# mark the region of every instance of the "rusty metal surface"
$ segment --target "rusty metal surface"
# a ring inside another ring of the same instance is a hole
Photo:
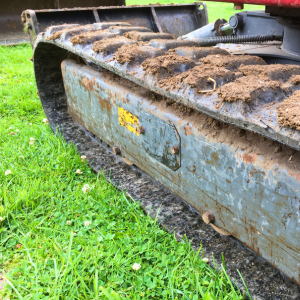
[[[266,89],[259,92],[256,99],[249,104],[242,100],[234,102],[226,102],[221,100],[218,96],[217,91],[210,93],[198,93],[198,89],[186,84],[180,84],[168,90],[159,86],[160,76],[148,74],[142,68],[140,59],[137,63],[130,63],[121,64],[116,61],[114,54],[122,45],[120,42],[110,46],[115,49],[111,52],[95,53],[92,49],[92,43],[84,43],[80,45],[73,46],[71,42],[67,39],[57,39],[54,41],[47,41],[49,35],[47,31],[44,35],[39,34],[36,44],[41,43],[52,43],[87,59],[149,90],[170,98],[179,103],[193,109],[203,112],[212,117],[235,125],[241,128],[253,131],[294,148],[300,150],[300,132],[288,127],[282,127],[277,121],[277,114],[276,107],[296,90],[300,88],[300,86],[291,84],[282,85],[279,90]],[[148,45],[165,51],[182,46],[197,46],[195,42],[179,40],[158,40],[149,41]],[[216,76],[218,86],[223,85],[229,81],[234,81],[238,78],[232,70],[229,77]],[[182,65],[178,66],[181,72],[196,66],[190,64]],[[213,88],[213,83],[209,83],[207,89]],[[188,50],[181,55],[189,56]],[[186,48],[195,51],[195,48]],[[175,74],[170,74],[171,78]],[[270,106],[274,101],[274,106]]]
[[[0,45],[12,44],[26,42],[30,42],[27,34],[23,32],[23,25],[21,19],[21,15],[23,11],[29,9],[33,10],[44,9],[49,10],[54,9],[81,7],[93,7],[107,5],[105,6],[120,5],[125,5],[125,0],[87,0],[83,1],[79,0],[12,0],[8,1],[4,1],[5,3],[1,4],[0,15]]]
[[[184,234],[192,243],[193,248],[197,250],[201,244],[212,265],[212,253],[217,264],[222,265],[221,253],[224,253],[228,275],[242,288],[243,284],[236,270],[240,270],[253,298],[259,300],[281,300],[298,299],[300,295],[300,287],[285,278],[281,273],[235,239],[222,237],[205,224],[199,214],[171,192],[142,172],[139,167],[126,165],[121,158],[114,156],[108,146],[91,132],[85,129],[72,119],[68,111],[67,102],[61,71],[61,62],[68,57],[68,51],[51,43],[39,43],[35,51],[34,58],[35,74],[40,98],[52,129],[56,132],[60,132],[68,142],[74,143],[80,153],[86,155],[91,166],[99,173],[102,169],[108,180],[120,189],[125,190],[136,200],[140,201],[141,205],[167,229],[175,233],[179,240],[184,239]],[[96,70],[88,70],[84,67],[75,65],[69,74],[79,76],[78,67],[83,68],[85,76],[84,84],[76,89],[83,89],[83,94],[92,98],[101,90],[101,95],[96,106],[104,112],[113,112],[118,101],[124,99],[120,105],[130,110],[131,104],[140,101],[145,104],[150,103],[158,109],[162,102],[156,99],[146,90],[101,68],[97,72],[97,77],[93,75]],[[224,155],[225,151],[232,149],[233,153],[232,158],[240,162],[240,170],[239,175],[246,174],[246,170],[258,165],[256,172],[250,176],[250,185],[255,182],[264,184],[268,182],[268,174],[261,173],[266,157],[262,160],[260,156],[246,154],[242,157],[235,154],[234,145],[230,141],[224,144],[217,143],[220,147],[220,154]],[[157,110],[161,114],[172,114],[166,116],[173,118],[179,124],[180,120],[190,121],[189,125],[185,126],[181,136],[193,139],[197,136],[193,130],[194,124],[189,118],[189,114],[175,113],[171,106],[166,110]],[[199,114],[196,119],[205,127],[196,129],[204,135],[201,139],[215,139],[214,123],[203,121],[204,115]],[[101,135],[109,139],[108,145],[114,145],[115,139],[105,132],[110,131],[113,114],[107,113],[102,121],[98,116],[96,121],[104,122],[104,126],[101,130]],[[188,160],[197,162],[200,158],[199,151],[210,153],[202,147],[217,146],[209,142],[201,146],[196,157],[188,155]],[[212,169],[216,168],[223,159],[213,159],[209,157],[203,157]],[[268,193],[265,200],[269,199],[269,205],[263,207],[272,215],[272,198]],[[171,177],[166,180],[170,185],[174,184],[171,179],[184,169],[183,164],[176,172],[172,172]],[[248,229],[255,245],[255,235],[260,236],[255,230],[256,225]],[[224,129],[228,134],[239,130],[235,127],[231,125]],[[201,169],[195,169],[192,164],[190,169],[183,172],[198,174]],[[260,151],[268,147],[267,140],[262,140]],[[159,170],[164,169],[160,178],[168,174],[165,166],[159,166]],[[256,192],[259,197],[263,197],[263,190],[259,187]],[[277,193],[284,193],[284,186],[277,189]],[[143,157],[137,158],[145,168]],[[118,120],[113,125],[121,134],[121,130],[117,128]],[[251,197],[249,203],[255,202],[255,197]],[[223,214],[227,215],[227,209],[222,208]],[[283,148],[282,152],[288,154],[288,149]],[[135,109],[134,113],[138,116],[139,109]],[[257,205],[254,212],[262,208]],[[289,175],[284,173],[280,180]],[[248,222],[250,218],[246,218],[243,223]],[[260,135],[253,134],[258,140]],[[98,77],[99,86],[95,83]],[[125,96],[130,94],[134,99]],[[257,219],[258,226],[262,221]],[[181,184],[179,180],[174,186]],[[194,199],[200,199],[198,194]],[[128,130],[126,137],[130,137]],[[275,143],[276,148],[281,145]],[[218,219],[219,211],[215,215]],[[126,156],[131,154],[125,151]],[[243,206],[248,204],[242,201]],[[121,95],[114,93],[120,91]],[[215,169],[212,174],[217,174]],[[247,214],[247,209],[242,213]],[[236,222],[234,217],[231,222]],[[279,215],[279,219],[285,215]],[[235,232],[239,232],[238,226]],[[236,191],[241,187],[237,186]],[[215,190],[211,189],[210,194]],[[237,180],[242,181],[242,177]]]
[[[140,136],[141,143],[146,153],[157,161],[174,171],[180,167],[180,159],[181,161],[180,148],[181,146],[180,137],[174,125],[167,120],[158,116],[157,116],[150,111],[142,110],[139,116],[139,124],[145,128],[145,133]],[[173,146],[178,148],[178,151],[172,151]]]
[[[225,229],[295,281],[300,283],[300,227],[299,223],[300,187],[300,160],[293,163],[297,165],[295,174],[290,174],[286,166],[272,163],[272,152],[268,157],[234,148],[225,143],[214,142],[212,138],[205,137],[199,129],[203,124],[201,120],[191,123],[188,117],[180,119],[172,109],[161,109],[145,97],[138,97],[127,88],[118,85],[102,78],[101,73],[69,61],[63,61],[62,69],[69,110],[72,118],[109,145],[117,144],[121,148],[122,156],[127,158],[185,200],[202,214],[208,209],[215,215],[214,225]],[[145,129],[145,134],[137,136],[118,123],[118,109],[121,107],[129,111],[140,119],[140,123]],[[174,144],[180,141],[173,137],[175,127],[179,133],[181,141],[181,166],[176,165],[176,169],[170,167],[171,161],[163,154]]]

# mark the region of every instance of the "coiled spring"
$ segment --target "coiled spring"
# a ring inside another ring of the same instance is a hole
[[[214,37],[198,39],[195,41],[201,46],[213,46],[218,44],[219,43],[233,43],[237,44],[244,43],[258,43],[279,40],[279,41],[283,39],[283,35],[273,35],[255,36],[245,35],[242,35],[238,36],[226,36]]]

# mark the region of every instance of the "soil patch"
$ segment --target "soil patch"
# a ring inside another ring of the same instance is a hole
[[[153,39],[173,39],[173,38],[170,34],[162,33],[147,32],[131,31],[132,32],[128,32],[124,33],[124,36],[130,39],[132,39],[136,41],[149,41]]]
[[[141,52],[140,47],[140,46],[139,46],[135,44],[131,45],[124,45],[120,48],[118,50],[115,54],[114,57],[120,64],[123,64],[127,62],[129,63],[135,56]]]
[[[127,38],[120,36],[118,36],[114,38],[106,38],[102,40],[94,42],[93,47],[92,46],[93,51],[97,53],[102,52],[106,55],[107,54],[116,52],[122,45],[127,44],[135,44],[135,42],[134,41]]]
[[[272,65],[242,65],[239,69],[239,71],[243,73],[245,75],[251,75],[262,76],[270,78],[271,80],[275,80],[285,82],[289,80],[293,75],[300,75],[300,66],[296,65],[295,65],[270,64]]]
[[[235,79],[234,73],[224,68],[211,66],[197,66],[183,73],[169,79],[164,79],[161,83],[160,81],[160,86],[168,90],[176,89],[180,89],[184,85],[188,85],[193,88],[196,88],[198,92],[206,90],[213,90],[215,85],[218,86],[231,81]]]
[[[293,129],[300,130],[300,91],[298,90],[297,90],[288,98],[278,105],[277,110],[277,117],[278,123],[284,126],[289,126]]]
[[[54,40],[60,38],[62,34],[71,30],[76,30],[80,29],[84,30],[86,28],[92,28],[90,29],[94,28],[90,25],[83,26],[77,25],[79,26],[69,26],[65,27],[61,30],[55,32],[51,35],[48,38],[47,36],[47,40]]]
[[[267,78],[264,78],[253,75],[248,76],[244,76],[239,78],[234,82],[229,83],[219,88],[218,93],[219,97],[221,97],[223,101],[232,102],[236,101],[241,100],[245,102],[249,102],[253,99],[257,98],[262,92],[266,92],[280,88],[280,83],[277,81],[273,81]]]
[[[100,40],[98,39],[108,38],[112,38],[117,36],[113,34],[108,32],[108,30],[98,30],[96,31],[90,31],[81,33],[78,35],[73,36],[70,40],[70,42],[74,45],[86,43],[90,43],[95,42],[95,39]]]
[[[176,52],[179,55],[193,59],[198,63],[199,59],[203,58],[209,55],[230,55],[230,53],[223,49],[221,49],[217,47],[197,47],[193,46],[195,47],[179,47],[175,49],[170,49],[169,52],[172,53]]]
[[[236,71],[241,65],[266,65],[266,62],[261,58],[256,56],[244,55],[209,55],[204,58],[200,58],[200,62],[218,67],[224,67],[232,71]]]
[[[139,46],[135,44],[126,44],[128,45],[124,45],[120,48],[118,50],[115,54],[114,57],[120,64],[129,63],[133,61],[134,60],[136,64],[140,64],[146,60],[146,59],[163,55],[164,53],[165,52],[160,49],[154,48],[150,46]]]
[[[158,75],[159,77],[163,77],[171,75],[175,75],[183,72],[194,67],[196,65],[195,64],[194,60],[175,54],[166,54],[155,58],[148,59],[142,64],[143,68],[144,71],[153,75]]]
[[[293,75],[291,78],[291,82],[293,85],[297,85],[300,84],[300,75]]]

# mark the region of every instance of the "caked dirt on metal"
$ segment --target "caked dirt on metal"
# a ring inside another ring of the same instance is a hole
[[[112,53],[116,52],[122,45],[127,44],[134,44],[136,43],[132,40],[122,36],[117,36],[113,38],[106,38],[102,40],[94,42],[93,47],[92,46],[93,51],[97,53],[104,52],[106,55]]]
[[[175,75],[182,72],[182,68],[184,65],[185,69],[190,69],[194,67],[196,63],[192,59],[175,54],[165,53],[167,54],[162,55],[158,57],[152,58],[147,59],[146,61],[142,63],[143,70],[147,73],[149,73],[153,75],[157,75],[160,79],[166,77],[174,76]]]
[[[70,39],[70,43],[71,41],[73,45],[77,45],[80,44],[93,42],[95,38],[95,36],[100,36],[98,35],[104,34],[110,32],[106,29],[102,30],[83,32],[74,36]],[[111,37],[115,37],[117,35],[111,34]]]
[[[277,109],[277,113],[278,123],[282,125],[283,126],[288,126],[294,129],[299,130],[300,130],[300,90],[296,90],[288,99],[286,99],[281,103],[278,105]]]
[[[182,105],[172,100],[159,96],[156,98],[152,98],[152,103],[156,105],[162,112],[167,111],[182,120],[191,125],[192,126],[187,125],[185,129],[185,134],[189,135],[193,134],[192,127],[198,130],[198,134],[205,136],[210,144],[218,143],[223,144],[227,144],[234,147],[234,151],[240,150],[245,152],[245,156],[241,158],[247,163],[256,163],[250,158],[260,156],[264,158],[259,161],[259,165],[263,168],[269,170],[276,164],[289,172],[300,174],[300,152],[295,150],[276,141],[271,140],[255,132],[242,129],[224,122],[215,119],[197,111]]]

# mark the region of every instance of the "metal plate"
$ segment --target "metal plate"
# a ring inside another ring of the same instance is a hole
[[[141,137],[143,140],[143,146],[145,150],[150,156],[154,158],[161,163],[173,170],[177,170],[180,166],[180,137],[174,125],[167,121],[145,110],[142,110],[140,116],[140,126],[143,126],[145,129],[145,134],[141,135]],[[179,154],[171,154],[171,148],[176,145],[179,149]]]

